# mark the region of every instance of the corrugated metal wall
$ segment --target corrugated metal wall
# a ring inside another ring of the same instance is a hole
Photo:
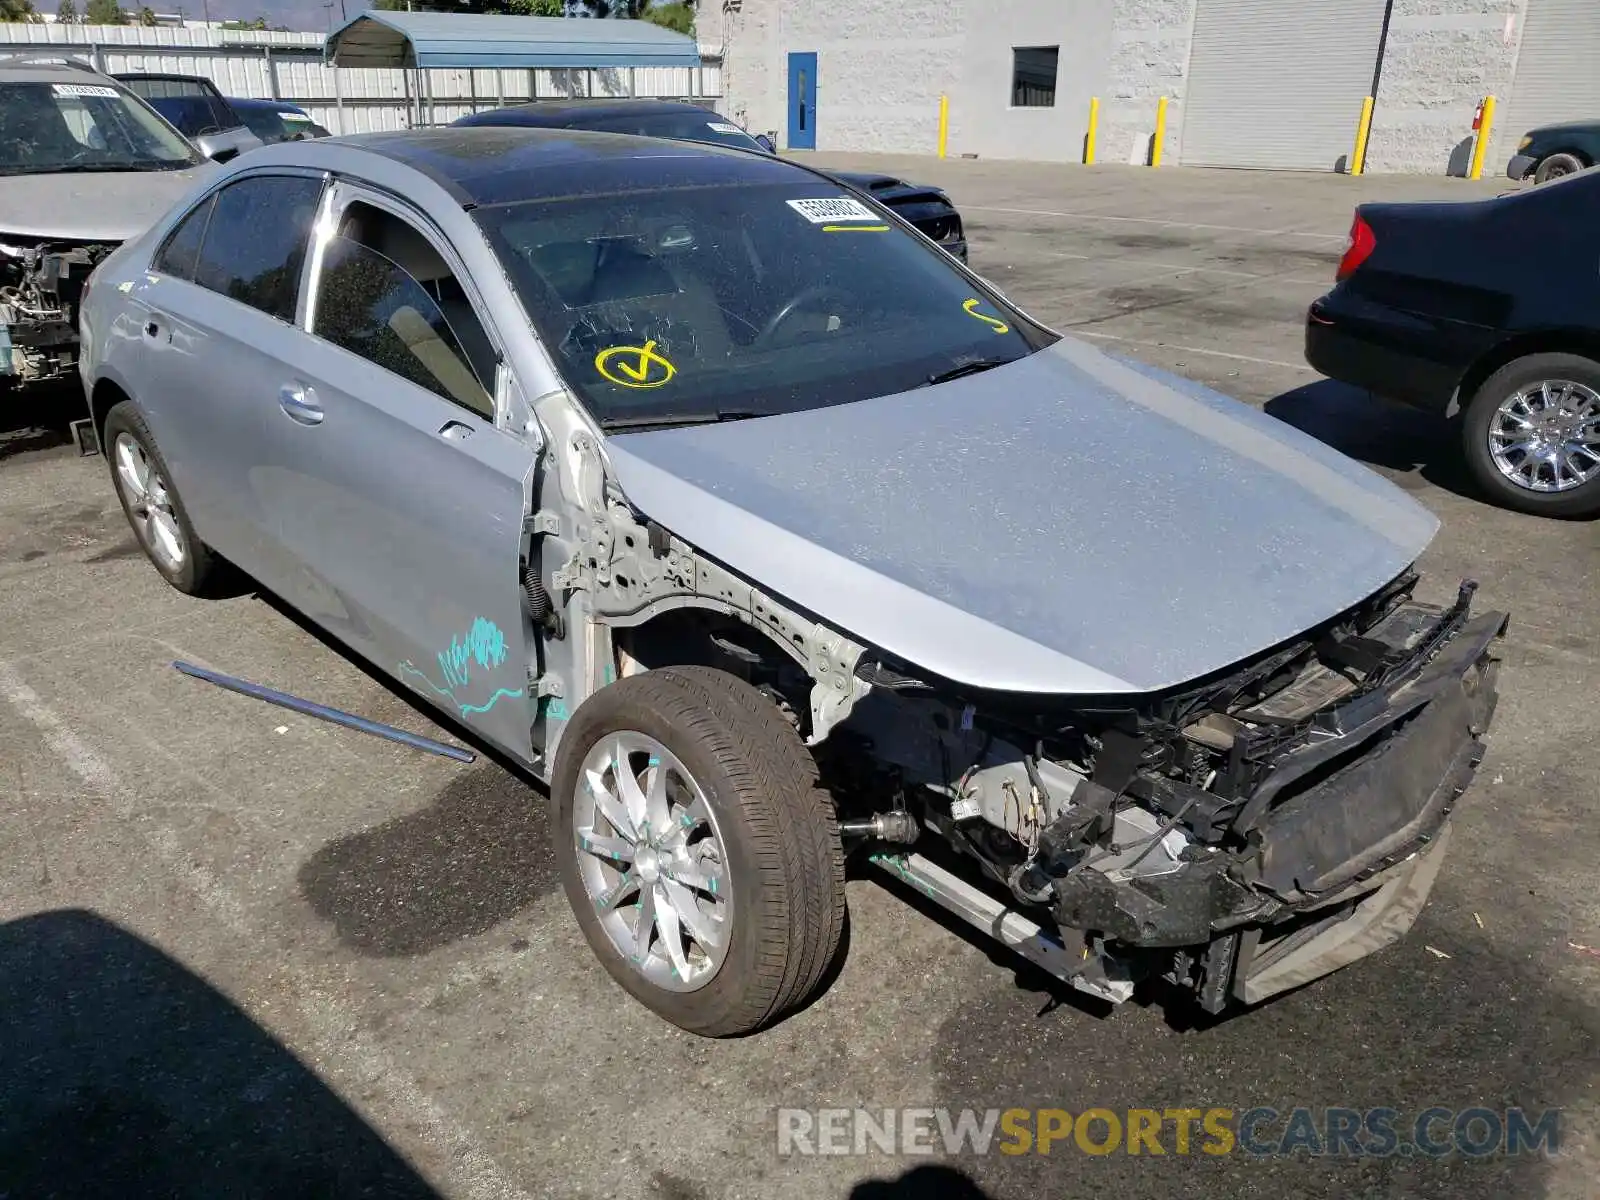
[[[1531,0],[1525,19],[1513,89],[1498,121],[1498,141],[1504,151],[1496,156],[1502,164],[1509,158],[1517,141],[1532,128],[1551,123],[1593,119],[1600,115],[1600,69],[1596,69],[1600,48],[1600,4],[1595,0]]]
[[[445,124],[471,112],[540,97],[630,95],[628,70],[427,70],[333,68],[322,63],[323,37],[310,33],[265,33],[183,28],[0,23],[0,52],[19,46],[61,45],[93,59],[107,72],[167,72],[210,77],[225,95],[283,100],[303,107],[317,122],[336,133],[399,129],[418,124]],[[632,94],[639,96],[698,97],[716,106],[721,91],[720,68],[714,61],[700,68],[638,68],[632,73]]]
[[[1184,165],[1334,170],[1346,163],[1365,96],[1370,92],[1378,58],[1386,0],[1198,0],[1189,59],[1189,92],[1185,99],[1180,158]]]

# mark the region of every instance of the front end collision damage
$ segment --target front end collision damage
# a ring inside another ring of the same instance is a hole
[[[0,234],[0,376],[26,385],[63,379],[76,371],[78,338],[76,328],[77,307],[87,276],[116,246],[102,243],[34,242]]]
[[[1218,676],[1155,695],[1093,698],[984,693],[922,674],[783,602],[631,508],[609,472],[602,438],[563,398],[537,406],[549,438],[541,484],[545,512],[582,513],[581,520],[532,519],[528,565],[538,564],[567,632],[559,669],[537,691],[560,699],[539,714],[546,763],[570,707],[617,676],[677,662],[707,662],[749,678],[784,708],[816,753],[849,829],[884,829],[883,809],[910,816],[887,824],[912,836],[861,840],[877,865],[1078,989],[1114,1003],[1129,999],[1140,980],[1165,980],[1216,1013],[1235,1000],[1252,1004],[1365,956],[1404,935],[1421,909],[1443,858],[1453,807],[1479,764],[1496,699],[1494,646],[1508,623],[1504,613],[1471,614],[1472,584],[1448,607],[1417,603],[1410,571],[1333,620]]]

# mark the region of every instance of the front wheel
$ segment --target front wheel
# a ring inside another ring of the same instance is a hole
[[[1558,153],[1547,157],[1538,164],[1534,176],[1534,183],[1539,184],[1584,170],[1584,163],[1574,155],[1567,153]]]
[[[617,680],[580,706],[562,735],[552,780],[552,835],[566,893],[587,941],[610,975],[647,1008],[689,1032],[718,1037],[748,1033],[779,1019],[808,1000],[838,950],[845,914],[843,854],[831,799],[818,785],[815,762],[781,712],[762,693],[722,671],[675,666]]]
[[[1600,513],[1600,363],[1572,354],[1535,354],[1513,361],[1486,380],[1464,411],[1461,424],[1467,462],[1478,483],[1500,504],[1520,511],[1556,517],[1585,517]]]

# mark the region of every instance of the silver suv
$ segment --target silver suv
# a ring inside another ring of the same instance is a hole
[[[125,240],[143,231],[212,167],[206,156],[142,101],[112,79],[80,61],[62,59],[59,52],[0,55],[0,387],[61,379],[74,373],[77,355],[76,306],[85,279],[98,262]]]

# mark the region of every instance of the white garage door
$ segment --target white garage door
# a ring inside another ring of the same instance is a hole
[[[1179,159],[1184,165],[1333,170],[1351,153],[1364,97],[1370,93],[1377,63],[1386,0],[1199,0],[1196,11]]]
[[[1496,159],[1502,169],[1518,140],[1529,129],[1553,122],[1600,118],[1600,0],[1531,0],[1525,21],[1511,95],[1496,121]]]

